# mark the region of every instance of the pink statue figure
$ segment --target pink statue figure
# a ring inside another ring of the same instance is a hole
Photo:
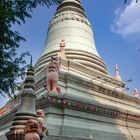
[[[24,140],[40,140],[40,137],[38,131],[39,133],[39,125],[38,120],[33,119],[29,119],[29,121],[28,119],[25,127],[25,136]]]
[[[60,51],[58,53],[58,57],[66,59],[64,58],[66,58],[65,51],[65,40],[62,40],[60,44]]]
[[[136,88],[135,87],[133,94],[133,96],[138,97],[139,97],[138,89]]]
[[[49,93],[50,91],[55,92],[56,92],[60,94],[60,88],[58,86],[57,81],[58,83],[59,74],[60,60],[59,58],[55,57],[56,58],[52,57],[51,60],[52,61],[48,64],[47,71],[47,79],[46,77],[47,85],[46,87]]]
[[[37,117],[39,124],[39,133],[43,135],[45,132],[46,130],[47,132],[47,129],[45,125],[44,124],[44,119],[45,115],[43,110],[39,109],[37,111]]]

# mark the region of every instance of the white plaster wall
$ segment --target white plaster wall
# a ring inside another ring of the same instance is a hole
[[[64,39],[66,43],[66,45],[65,49],[80,50],[87,52],[92,53],[95,55],[99,56],[99,55],[96,49],[95,44],[93,37],[92,29],[87,25],[86,24],[81,22],[82,21],[70,20],[64,20],[62,24],[62,21],[55,24],[51,27],[48,33],[48,37],[46,42],[45,49],[43,55],[47,53],[55,50],[59,50],[59,45],[62,39]]]

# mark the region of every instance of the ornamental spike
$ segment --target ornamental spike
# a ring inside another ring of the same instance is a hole
[[[60,44],[59,48],[60,46],[60,51],[58,53],[58,57],[66,59],[64,58],[66,58],[65,51],[65,40],[61,40]]]
[[[24,85],[24,89],[33,89],[34,90],[35,89],[35,85],[34,72],[34,67],[32,65],[32,57],[31,55],[30,65],[27,71],[27,77],[25,78]]]
[[[119,69],[117,63],[115,66],[115,79],[117,80],[121,80],[121,77],[119,73]]]

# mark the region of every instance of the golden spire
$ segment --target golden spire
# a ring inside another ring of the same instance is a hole
[[[115,66],[115,79],[117,80],[121,80],[121,77],[119,73],[119,69],[117,63]]]
[[[138,89],[136,88],[135,87],[133,94],[133,96],[138,97],[139,97]]]
[[[60,51],[58,53],[58,57],[66,59],[64,58],[66,58],[65,51],[65,40],[61,40],[60,45]]]

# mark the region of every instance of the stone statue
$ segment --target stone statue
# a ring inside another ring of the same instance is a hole
[[[39,133],[39,125],[38,120],[33,119],[29,119],[29,121],[28,119],[25,127],[25,136],[24,140],[40,140],[40,137],[38,131]]]
[[[58,57],[65,59],[66,59],[65,48],[65,40],[61,40],[60,47],[60,51],[58,53]]]
[[[60,93],[60,88],[58,86],[57,81],[58,83],[59,74],[60,60],[58,57],[53,57],[52,56],[51,61],[48,65],[47,70],[47,77],[46,82],[47,80],[47,86],[46,87],[49,93],[50,91]]]
[[[37,111],[37,117],[39,124],[39,132],[41,135],[45,135],[44,134],[47,130],[46,126],[44,124],[44,119],[45,115],[43,110],[39,109]]]
[[[133,94],[134,97],[139,97],[138,89],[136,88],[135,87]]]

